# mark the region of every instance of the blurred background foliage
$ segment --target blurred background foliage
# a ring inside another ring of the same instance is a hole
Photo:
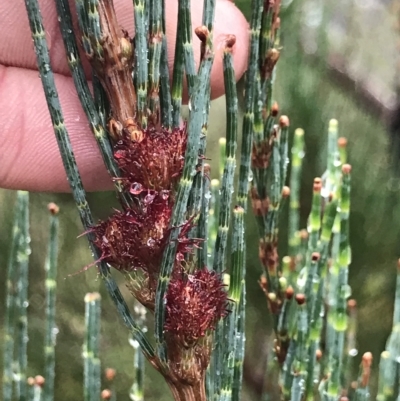
[[[301,211],[304,228],[309,211],[313,177],[321,175],[325,169],[327,125],[330,118],[339,119],[340,135],[349,138],[349,161],[353,166],[351,208],[351,240],[353,259],[350,271],[350,281],[353,291],[352,295],[358,302],[358,333],[359,355],[368,350],[374,353],[376,370],[378,358],[389,333],[392,318],[396,260],[399,255],[400,219],[400,178],[398,140],[400,133],[398,120],[400,100],[399,94],[400,80],[398,55],[399,37],[399,1],[379,0],[303,0],[283,2],[281,43],[282,49],[275,84],[275,93],[282,113],[290,116],[292,130],[301,126],[306,132],[306,156],[303,176]],[[59,329],[56,351],[56,399],[65,401],[83,399],[81,353],[83,340],[84,296],[86,292],[99,291],[102,295],[102,367],[115,367],[118,399],[127,399],[132,377],[132,350],[128,343],[128,334],[96,275],[95,267],[81,270],[92,262],[86,238],[75,239],[82,231],[71,195],[49,194],[31,193],[31,221],[32,253],[30,262],[29,313],[29,375],[43,374],[44,294],[44,263],[48,230],[46,204],[53,200],[61,207],[61,230],[58,279],[57,322]],[[265,299],[257,283],[260,273],[255,225],[250,212],[247,227],[248,253],[247,356],[245,364],[245,393],[242,400],[256,400],[262,384],[269,331],[269,319]],[[16,194],[10,191],[0,190],[0,262],[3,284],[11,232],[11,210]],[[218,177],[217,159],[218,139],[224,129],[224,98],[213,101],[209,125],[209,145],[213,179]],[[148,366],[145,387],[145,400],[171,400],[161,377]],[[89,196],[96,218],[105,218],[116,204],[113,193],[96,193]],[[250,0],[237,0],[235,4],[250,18]],[[285,221],[282,221],[280,255],[285,255]],[[5,285],[0,285],[0,300],[5,298]],[[4,301],[0,305],[0,317],[4,316]],[[128,300],[132,298],[122,284],[122,289]],[[238,83],[240,94],[243,82]]]

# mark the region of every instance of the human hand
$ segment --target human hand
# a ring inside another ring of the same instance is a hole
[[[24,2],[12,0],[1,0],[0,6],[0,187],[4,188],[36,191],[69,192],[69,187],[59,153],[36,64],[36,60],[27,17]],[[112,185],[110,178],[106,171],[95,141],[89,129],[87,119],[80,105],[67,64],[54,1],[40,0],[40,4],[57,87],[66,123],[85,188],[89,191],[111,189]],[[216,98],[224,93],[223,81],[222,52],[226,35],[233,33],[236,37],[236,44],[233,51],[237,80],[244,72],[246,67],[248,46],[248,24],[243,16],[230,0],[217,0],[214,34],[215,59],[211,77],[212,97]],[[177,11],[177,1],[167,0],[168,4],[166,20],[168,43],[169,66],[172,73]],[[118,22],[133,35],[133,15],[132,0],[115,0],[115,4]],[[203,1],[192,1],[192,29],[201,25]],[[199,59],[200,47],[198,38],[193,34],[195,60]],[[90,68],[82,55],[88,77],[90,77]],[[73,14],[75,10],[72,4],[71,9]]]

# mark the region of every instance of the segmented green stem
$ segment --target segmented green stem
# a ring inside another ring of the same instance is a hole
[[[363,355],[358,379],[357,382],[357,388],[354,395],[354,401],[370,401],[369,380],[371,371],[372,355],[368,352]]]
[[[143,392],[144,388],[143,384],[144,380],[144,359],[143,355],[140,351],[139,343],[135,340],[131,340],[131,344],[134,349],[134,359],[133,366],[134,382],[131,388],[129,396],[132,401],[143,401],[144,397],[144,393]]]
[[[314,181],[313,193],[311,211],[309,218],[308,225],[309,240],[308,244],[308,251],[311,255],[311,253],[317,250],[317,246],[321,224],[321,181],[318,177]]]
[[[188,127],[188,136],[185,155],[185,162],[183,172],[179,184],[171,220],[171,231],[168,243],[164,253],[157,286],[156,296],[155,317],[156,319],[155,330],[157,353],[161,361],[166,361],[166,348],[164,340],[164,332],[165,310],[164,298],[168,287],[175,259],[176,249],[176,241],[179,235],[182,224],[185,222],[187,203],[196,169],[196,165],[198,160],[199,140],[203,119],[203,113],[207,102],[208,88],[210,84],[210,79],[211,69],[214,57],[211,46],[212,44],[207,40],[207,50],[204,57],[201,62],[195,89],[193,94]],[[203,33],[208,36],[207,32]]]
[[[238,321],[237,319],[236,336],[235,361],[233,378],[232,389],[232,401],[239,401],[241,398],[241,394],[243,378],[243,365],[245,349],[245,317],[246,295],[246,287],[244,281],[242,285],[240,301],[238,307],[237,311]],[[245,246],[244,244],[243,256],[244,260],[243,267],[243,275],[245,278]]]
[[[36,384],[35,384],[33,388],[33,401],[42,401],[43,387],[42,385]]]
[[[308,330],[307,307],[306,303],[303,301],[299,301],[300,293],[296,300],[298,304],[297,307],[297,324],[296,333],[294,339],[296,345],[292,369],[293,379],[291,391],[291,401],[300,401],[305,393],[305,384],[308,375],[307,366],[307,350]]]
[[[251,5],[252,9],[252,13],[250,27],[251,31],[250,48],[248,64],[248,69],[246,73],[245,104],[242,131],[242,142],[239,175],[239,180],[237,200],[238,205],[247,210],[247,203],[249,187],[250,173],[250,166],[252,142],[252,137],[254,117],[254,98],[256,95],[255,86],[259,57],[259,44],[261,24],[261,19],[263,7],[263,0],[253,0]]]
[[[84,397],[85,401],[98,401],[100,397],[101,387],[101,368],[99,355],[100,335],[101,302],[100,293],[87,293],[84,299],[85,303],[85,340],[83,348],[84,370]]]
[[[107,95],[97,75],[92,68],[92,81],[94,101],[95,107],[98,113],[102,126],[106,128],[107,121],[110,111],[110,106],[108,100]],[[113,160],[114,166],[116,161]]]
[[[152,114],[158,117],[160,109],[159,91],[160,77],[160,68],[161,52],[164,34],[162,26],[162,0],[150,0],[149,13],[150,20],[149,25],[149,73],[148,77],[149,79],[149,107]]]
[[[209,209],[208,223],[207,227],[208,231],[208,240],[207,244],[208,250],[208,266],[213,266],[213,251],[217,235],[218,229],[219,204],[219,195],[220,181],[214,178],[211,182],[211,193]]]
[[[176,38],[182,41],[182,46],[184,58],[185,71],[186,75],[188,90],[189,98],[192,97],[196,82],[196,69],[194,61],[194,57],[192,39],[192,30],[191,17],[190,0],[178,0],[178,23],[182,25],[181,35]]]
[[[338,121],[334,119],[329,121],[328,138],[328,156],[327,177],[325,185],[324,185],[326,193],[322,195],[325,197],[337,190],[338,178],[340,175],[340,170],[337,169],[341,166],[340,160],[340,156],[338,148]]]
[[[106,132],[104,124],[107,118],[105,104],[106,100],[104,91],[100,89],[101,85],[98,81],[94,80],[95,96],[97,103],[97,110],[87,83],[79,53],[73,28],[70,8],[67,0],[55,0],[60,26],[68,63],[77,93],[83,109],[88,119],[90,128],[97,142],[105,165],[110,176],[115,178],[121,176],[113,155],[112,147]],[[88,27],[93,25],[97,28],[97,24],[94,22],[90,25],[87,19],[84,6],[81,0],[77,0],[77,4],[80,26],[83,36],[83,43],[84,47],[91,46],[89,40],[85,35],[90,35]],[[130,196],[122,191],[122,186],[120,180],[113,180],[122,203],[128,207],[131,203]],[[49,61],[43,68],[50,68]],[[102,93],[100,96],[99,91]]]
[[[165,0],[162,0],[162,29],[163,35],[162,39],[160,67],[160,90],[161,122],[163,126],[169,129],[172,127],[172,104],[170,87],[170,83],[168,63],[168,54],[166,34],[165,17]]]
[[[330,375],[327,384],[327,389],[325,395],[327,400],[333,400],[335,396],[339,393],[341,385],[341,379],[340,374],[342,367],[342,360],[344,347],[345,335],[347,328],[347,299],[349,295],[348,282],[348,267],[351,261],[350,249],[349,244],[348,223],[350,204],[350,166],[345,164],[342,168],[343,175],[341,188],[339,186],[340,200],[340,223],[339,246],[339,253],[333,261],[333,266],[331,273],[336,292],[335,297],[330,299],[331,304],[328,313],[327,342],[327,348],[329,352],[327,369]]]
[[[213,28],[213,24],[215,11],[215,0],[204,0],[202,22],[204,26],[206,26],[209,31],[212,32]]]
[[[225,320],[224,331],[223,364],[221,396],[220,400],[228,401],[232,399],[232,390],[234,378],[235,356],[235,350],[237,345],[237,331],[240,323],[239,321],[242,317],[239,313],[239,307],[242,294],[242,289],[245,283],[244,270],[244,209],[238,206],[234,210],[233,221],[231,271],[230,274],[229,297],[232,301],[231,308],[231,312]],[[239,383],[235,383],[235,387],[239,387]]]
[[[7,266],[6,291],[6,302],[4,326],[3,372],[3,378],[2,382],[3,388],[3,401],[11,401],[13,394],[13,381],[14,377],[13,366],[14,342],[15,324],[16,314],[17,281],[19,266],[18,259],[21,233],[24,220],[24,208],[27,204],[24,198],[28,197],[28,193],[24,191],[18,191],[14,212],[13,227],[11,237],[11,246],[9,258]]]
[[[147,23],[146,16],[147,0],[134,0],[135,37],[135,75],[136,87],[138,102],[138,120],[143,129],[147,127],[147,91],[148,69],[148,56],[147,35],[147,31],[146,27]]]
[[[45,375],[46,381],[43,393],[43,401],[52,401],[54,397],[55,360],[55,352],[56,338],[58,331],[55,321],[56,313],[57,266],[58,246],[58,207],[53,204],[49,205],[50,215],[50,224],[49,235],[48,252],[45,264],[46,278],[45,284],[46,290],[46,329],[44,349],[45,359]]]
[[[88,237],[91,250],[96,261],[98,261],[99,272],[114,303],[124,322],[135,337],[141,346],[142,350],[147,358],[151,360],[155,357],[154,350],[142,331],[135,322],[123,297],[115,281],[112,277],[107,264],[101,261],[101,252],[93,245],[94,236],[91,230],[93,223],[91,212],[87,202],[81,179],[72,150],[70,140],[65,126],[57,91],[54,81],[54,77],[50,65],[50,59],[43,26],[37,0],[25,0],[26,7],[37,57],[37,61],[42,82],[55,134],[64,166],[74,199],[77,205],[81,220]]]
[[[17,322],[16,344],[17,348],[15,380],[16,384],[16,394],[19,401],[25,401],[27,398],[27,378],[26,374],[27,366],[28,321],[27,319],[28,297],[28,277],[30,248],[29,223],[29,193],[25,192],[22,195],[22,213],[18,249],[16,259],[19,267],[18,272],[16,303],[17,313]]]
[[[27,389],[27,400],[30,401],[34,401],[35,391],[34,384],[34,380],[31,376],[27,381],[28,388]]]
[[[231,205],[233,196],[234,178],[236,163],[237,133],[237,100],[236,85],[233,66],[233,61],[231,52],[232,46],[228,39],[224,54],[224,79],[226,95],[226,112],[227,117],[226,142],[223,146],[225,149],[225,164],[222,177],[221,194],[219,200],[220,204],[217,235],[214,248],[212,269],[220,273],[224,270],[226,262],[225,258],[231,215]],[[231,397],[231,388],[234,360],[234,355],[233,351],[234,343],[226,344],[225,341],[234,341],[234,339],[229,340],[226,336],[229,333],[234,333],[236,320],[235,315],[234,305],[232,315],[225,322],[220,321],[217,327],[214,338],[215,348],[213,356],[214,399]],[[225,346],[231,350],[231,355],[230,366],[225,368],[223,358]],[[236,301],[239,302],[240,294],[235,294],[238,295]],[[237,282],[236,287],[235,291],[239,291]],[[220,372],[219,376],[216,372]]]
[[[138,342],[132,337],[129,341],[134,350],[133,363],[134,373],[134,380],[130,390],[130,397],[132,401],[143,401],[144,397],[144,387],[145,365],[145,360],[142,352],[140,352],[140,347]],[[146,321],[146,309],[140,304],[136,302],[134,310],[135,312],[135,316],[141,329],[147,332]]]
[[[175,45],[174,64],[173,68],[172,89],[171,99],[172,105],[172,123],[173,127],[180,127],[180,121],[182,101],[183,82],[184,68],[184,55],[183,42],[180,38],[182,37],[183,33],[183,28],[178,16],[177,29],[177,39]]]
[[[210,179],[206,174],[202,174],[202,193],[200,214],[197,227],[197,237],[202,239],[204,242],[201,247],[197,251],[197,255],[198,259],[197,262],[198,268],[203,268],[207,266],[207,262],[208,256],[207,257],[208,247],[208,224],[210,201],[211,196],[210,189]]]
[[[395,357],[391,355],[389,351],[386,350],[381,353],[379,368],[379,381],[378,386],[377,401],[395,401],[395,391],[397,383],[397,367],[398,363]]]
[[[226,113],[227,121],[225,155],[225,164],[222,179],[220,202],[219,221],[218,231],[214,249],[213,268],[217,272],[221,273],[224,268],[225,262],[225,252],[227,244],[230,216],[231,218],[231,205],[233,196],[234,178],[236,163],[237,135],[237,124],[238,104],[234,71],[233,62],[231,51],[231,46],[225,48],[224,57],[224,77],[226,96]]]

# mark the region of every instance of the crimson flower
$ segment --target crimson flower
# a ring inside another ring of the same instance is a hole
[[[205,268],[197,271],[193,274],[182,273],[181,277],[171,280],[166,297],[166,307],[167,315],[165,323],[165,329],[173,338],[176,341],[186,348],[194,346],[200,338],[204,337],[209,331],[214,329],[218,321],[228,313],[227,307],[228,303],[227,293],[222,282],[220,275]]]
[[[137,208],[128,208],[123,211],[116,211],[111,217],[91,228],[95,235],[94,243],[102,252],[102,259],[118,270],[128,272],[140,269],[151,275],[158,275],[163,253],[169,238],[170,230],[169,226],[173,205],[168,191],[157,192],[153,191],[144,191],[137,198],[140,204]],[[184,259],[184,255],[192,250],[193,246],[197,246],[198,240],[186,238],[193,224],[191,219],[181,227],[180,234],[177,240],[177,247],[176,260],[179,265]]]
[[[165,190],[172,190],[180,178],[183,168],[187,137],[186,127],[182,128],[176,128],[171,132],[163,128],[158,130],[152,126],[144,131],[143,137],[139,140],[132,140],[128,132],[124,132],[122,138],[115,144],[114,151],[114,157],[122,174],[122,181],[126,190],[136,195],[141,188],[149,189],[158,191]]]

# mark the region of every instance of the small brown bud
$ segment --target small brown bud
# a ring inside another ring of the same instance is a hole
[[[59,213],[59,209],[58,205],[52,202],[47,205],[47,207],[49,212],[53,215],[55,215]]]
[[[311,256],[312,261],[316,262],[317,261],[320,259],[320,253],[318,252],[313,252]]]
[[[371,368],[373,357],[371,352],[366,352],[362,357],[362,379],[361,383],[363,387],[366,387],[368,384],[371,372]]]
[[[340,137],[338,140],[338,147],[341,148],[346,148],[347,144],[348,143],[347,138],[343,137]]]
[[[319,349],[317,349],[316,352],[316,357],[317,361],[320,361],[322,357],[322,355],[323,355],[321,350]]]
[[[122,56],[128,59],[132,58],[133,48],[131,43],[128,39],[124,38],[120,38],[120,42],[121,52]]]
[[[285,294],[287,299],[289,300],[293,298],[294,294],[294,290],[292,286],[289,286],[286,290],[286,294]]]
[[[209,32],[206,26],[200,26],[195,29],[195,32],[197,36],[200,40],[202,43],[206,42],[208,35],[209,37]]]
[[[357,303],[356,300],[352,299],[349,299],[347,303],[348,308],[349,310],[353,310],[357,307]]]
[[[285,128],[289,127],[290,124],[289,119],[286,115],[282,115],[284,116],[281,116],[279,120],[279,124],[281,128]]]
[[[85,303],[89,303],[100,299],[101,297],[99,293],[95,292],[93,293],[87,293],[84,298]]]
[[[304,240],[308,239],[308,233],[306,229],[302,229],[300,232],[300,237],[303,241]]]
[[[344,164],[342,167],[342,173],[345,174],[350,174],[351,170],[351,165],[349,164]]]
[[[271,113],[272,117],[276,117],[278,115],[279,111],[279,106],[277,102],[274,102],[271,108]]]
[[[209,175],[211,171],[211,167],[210,164],[206,163],[205,163],[203,167],[204,169],[204,174]]]
[[[302,305],[305,304],[306,300],[306,298],[304,294],[296,294],[295,299],[298,305]]]
[[[290,195],[290,188],[288,186],[284,186],[282,189],[282,197],[285,198],[289,197]]]
[[[112,395],[112,392],[108,389],[104,389],[101,393],[101,398],[105,400],[107,400],[111,399]]]
[[[231,34],[228,34],[225,41],[226,46],[225,51],[232,51],[232,49],[236,42],[236,36]]]
[[[362,358],[362,362],[364,366],[371,366],[373,358],[372,354],[371,352],[367,352],[363,354]]]
[[[105,374],[106,380],[111,381],[113,381],[116,375],[116,370],[111,368],[107,368],[106,370],[105,368]]]
[[[42,387],[45,383],[45,378],[43,376],[37,375],[34,380],[35,380],[35,385]]]
[[[317,177],[314,180],[313,187],[313,191],[316,192],[320,192],[322,187],[322,182],[321,178]]]

